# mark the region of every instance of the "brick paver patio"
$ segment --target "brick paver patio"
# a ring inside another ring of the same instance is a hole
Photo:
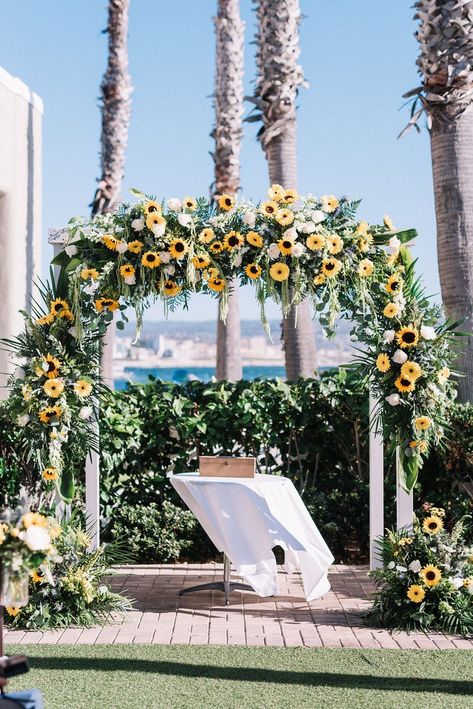
[[[279,595],[273,598],[260,598],[253,593],[236,591],[231,595],[229,607],[225,607],[222,593],[216,591],[200,592],[179,597],[178,593],[183,587],[221,579],[223,564],[178,564],[172,565],[130,566],[121,568],[111,582],[113,590],[123,592],[135,599],[135,609],[116,619],[113,624],[86,629],[41,632],[7,631],[6,642],[42,644],[48,643],[75,644],[127,643],[282,646],[427,649],[473,649],[473,641],[454,636],[394,633],[364,626],[360,615],[369,607],[373,586],[367,575],[367,567],[336,565],[329,571],[332,589],[327,595],[308,604],[304,598],[299,574],[278,573]]]

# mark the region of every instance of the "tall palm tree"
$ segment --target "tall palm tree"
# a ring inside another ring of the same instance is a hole
[[[128,142],[128,131],[131,114],[131,95],[132,89],[131,80],[128,70],[128,49],[127,42],[128,36],[129,0],[108,0],[108,62],[101,86],[101,105],[102,119],[101,142],[101,177],[91,205],[92,215],[101,214],[114,209],[119,201],[124,172],[126,147]],[[103,379],[112,387],[113,381],[113,350],[114,332],[110,326],[104,340],[101,366]]]
[[[216,49],[215,106],[216,121],[212,136],[215,140],[215,149],[213,154],[215,166],[215,181],[212,190],[215,196],[223,194],[235,195],[240,187],[240,147],[242,138],[244,37],[245,23],[241,20],[238,0],[218,0],[218,10],[215,19]],[[240,341],[240,322],[238,288],[238,279],[231,283],[228,299],[228,313],[225,323],[219,316],[217,324],[217,351],[216,374],[218,380],[239,380],[242,376]]]
[[[414,104],[412,124],[418,119],[422,110],[426,112],[430,131],[437,230],[437,246],[442,298],[448,315],[456,319],[465,318],[461,330],[473,331],[473,4],[464,0],[418,0],[415,5],[419,25],[416,34],[420,47],[417,64],[423,85],[405,95],[417,95],[417,106]],[[457,366],[464,376],[459,383],[459,396],[462,401],[473,401],[473,338],[463,342]]]
[[[257,76],[254,102],[261,113],[263,124],[258,136],[267,157],[270,182],[280,184],[287,188],[295,188],[297,183],[296,136],[296,99],[299,86],[305,83],[302,69],[298,62],[300,52],[299,43],[299,26],[301,15],[298,0],[255,0],[257,7],[258,26],[257,39]],[[288,380],[294,380],[301,376],[306,377],[313,376],[316,356],[314,334],[310,304],[305,300],[291,308],[289,315],[283,319],[283,342],[285,354],[286,376]]]

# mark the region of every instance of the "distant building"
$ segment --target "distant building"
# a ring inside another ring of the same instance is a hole
[[[41,192],[42,148],[41,144],[43,107],[42,100],[19,79],[12,76],[0,67],[0,272],[0,337],[11,337],[19,334],[23,325],[19,309],[30,310],[30,299],[33,282],[40,273],[41,229]],[[9,369],[8,354],[0,350],[0,399],[7,395],[4,387],[6,380],[5,374]]]

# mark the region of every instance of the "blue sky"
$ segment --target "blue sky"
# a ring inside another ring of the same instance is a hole
[[[398,226],[418,228],[419,236],[415,252],[430,293],[439,291],[429,139],[427,130],[396,140],[409,118],[408,107],[401,110],[403,93],[418,84],[412,0],[332,0],[328,3],[300,0],[305,17],[301,29],[301,62],[311,89],[301,91],[298,103],[298,156],[300,192],[345,194],[363,198],[360,214],[368,220],[379,221],[387,211]],[[99,171],[100,115],[97,98],[106,60],[107,37],[100,32],[106,25],[106,0],[83,0],[74,3],[63,0],[12,0],[3,3],[0,27],[0,64],[42,97],[45,105],[43,132],[44,164],[43,193],[44,272],[51,256],[46,242],[48,226],[63,226],[71,215],[87,214]],[[213,175],[210,131],[213,123],[214,33],[212,18],[216,7],[215,0],[175,0],[171,3],[154,0],[131,0],[129,51],[132,80],[135,88],[123,195],[133,185],[160,197],[207,194]],[[267,169],[254,124],[246,124],[242,153],[242,184],[244,196],[257,200],[265,194],[268,184]],[[242,0],[241,7],[246,24],[246,92],[250,94],[255,71],[253,38],[256,20],[250,0]],[[209,319],[215,316],[214,302],[196,297],[187,313],[172,314],[175,319]],[[245,288],[241,298],[241,317],[257,317],[252,291]],[[276,306],[268,307],[269,316],[278,317]]]

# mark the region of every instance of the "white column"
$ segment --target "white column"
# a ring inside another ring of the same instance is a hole
[[[405,529],[411,530],[413,525],[413,492],[408,493],[400,486],[400,477],[401,465],[400,461],[399,448],[396,448],[396,524],[397,530]]]
[[[369,438],[369,527],[370,569],[378,568],[382,566],[382,561],[377,552],[376,540],[383,536],[384,532],[384,445],[382,432],[375,425],[375,413],[378,402],[370,393],[369,402],[369,423],[370,427]]]

